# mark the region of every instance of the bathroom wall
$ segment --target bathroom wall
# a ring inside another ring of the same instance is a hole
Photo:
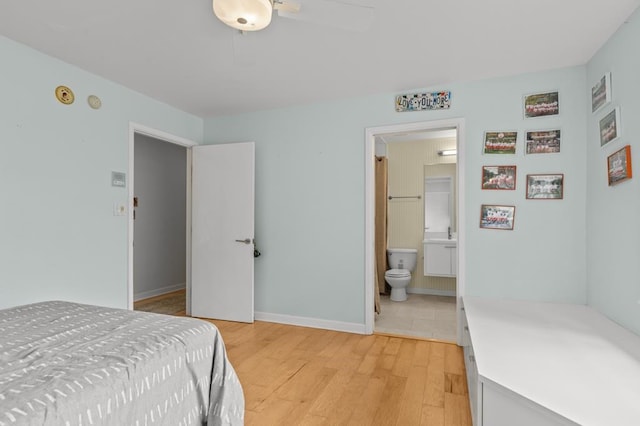
[[[442,139],[430,139],[407,142],[396,142],[387,144],[389,167],[389,182],[388,187],[390,196],[407,196],[420,195],[421,199],[400,199],[388,201],[388,246],[399,248],[413,248],[418,250],[418,257],[416,269],[412,274],[412,280],[408,289],[409,293],[456,295],[456,278],[434,277],[424,277],[423,263],[424,251],[423,243],[424,233],[424,176],[453,176],[455,186],[456,171],[455,156],[442,157],[437,154],[439,150],[455,148],[456,144],[456,138],[444,138]]]

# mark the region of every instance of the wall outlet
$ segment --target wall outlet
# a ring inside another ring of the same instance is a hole
[[[125,216],[127,212],[127,209],[126,204],[122,203],[115,203],[114,206],[114,216]]]

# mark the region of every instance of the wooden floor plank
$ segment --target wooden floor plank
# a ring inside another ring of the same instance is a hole
[[[423,426],[472,426],[467,391],[462,349],[452,344],[433,341],[378,335],[368,336],[262,322],[249,324],[212,320],[222,334],[229,358],[241,381],[245,396],[245,426],[344,426],[348,425]]]

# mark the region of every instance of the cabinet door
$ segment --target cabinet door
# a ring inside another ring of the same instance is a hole
[[[451,276],[451,254],[452,250],[443,244],[426,244],[425,261],[425,275],[442,276]]]

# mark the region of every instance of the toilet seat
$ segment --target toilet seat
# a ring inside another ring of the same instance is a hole
[[[405,269],[391,269],[385,272],[385,277],[398,278],[402,278],[411,277],[411,273],[409,270]]]

